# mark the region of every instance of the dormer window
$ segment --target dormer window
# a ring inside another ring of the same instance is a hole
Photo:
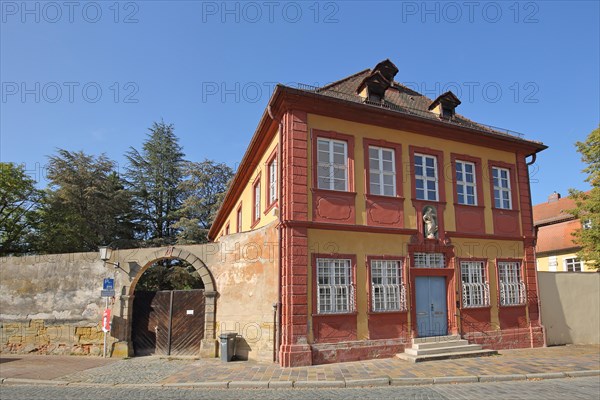
[[[380,103],[385,100],[385,91],[391,86],[394,77],[398,71],[397,67],[389,60],[384,60],[378,64],[366,78],[362,81],[356,92],[368,102]]]
[[[441,114],[442,118],[448,119],[452,119],[452,118],[454,115],[454,109],[449,107],[443,107],[442,105],[442,112]]]
[[[440,118],[449,120],[453,118],[455,114],[455,108],[462,103],[451,91],[448,91],[439,96],[433,101],[429,107],[429,110],[439,115]]]

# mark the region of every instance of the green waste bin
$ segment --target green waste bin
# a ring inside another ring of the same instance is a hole
[[[238,334],[234,332],[224,333],[219,336],[220,340],[220,355],[221,361],[228,362],[232,361],[235,355],[235,347],[236,341]]]

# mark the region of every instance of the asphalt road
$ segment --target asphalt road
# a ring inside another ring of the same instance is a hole
[[[600,376],[590,377],[540,380],[536,381],[523,381],[425,386],[330,389],[287,389],[283,390],[271,389],[258,390],[171,388],[145,387],[67,386],[36,386],[4,385],[0,386],[0,399],[15,400],[55,400],[118,399],[136,400],[173,399],[327,399],[361,400],[380,399],[408,399],[431,400],[462,399],[562,399],[600,399]]]

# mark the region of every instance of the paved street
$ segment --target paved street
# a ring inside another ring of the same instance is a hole
[[[600,395],[600,377],[591,377],[544,380],[536,381],[508,382],[451,385],[436,385],[401,387],[395,387],[328,389],[301,389],[281,390],[265,389],[261,390],[215,389],[198,388],[194,389],[145,387],[115,387],[85,386],[73,387],[21,386],[4,385],[0,387],[0,395],[1,399],[22,400],[38,399],[57,400],[114,399],[121,398],[130,400],[179,399],[346,399],[411,399],[434,400],[459,399],[598,399]]]
[[[104,399],[119,398],[151,400],[156,399],[276,399],[280,398],[321,399],[393,399],[398,398],[421,399],[596,399],[600,398],[600,345],[578,346],[573,345],[535,349],[505,350],[496,356],[468,359],[447,360],[414,364],[396,358],[292,368],[281,368],[272,362],[236,362],[224,363],[217,359],[176,358],[153,356],[118,360],[76,356],[69,357],[14,355],[0,355],[0,399]]]

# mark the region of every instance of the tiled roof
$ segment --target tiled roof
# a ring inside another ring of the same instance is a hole
[[[538,226],[573,218],[574,217],[565,211],[576,207],[575,200],[569,197],[565,197],[555,201],[538,204],[533,206],[533,217],[534,225]]]
[[[571,249],[577,247],[574,243],[572,233],[581,228],[581,224],[579,220],[569,220],[553,224],[539,227],[537,241],[536,252],[539,253],[567,249]]]
[[[478,123],[456,113],[451,120],[443,118],[428,109],[433,100],[394,80],[386,90],[383,102],[372,102],[364,99],[357,92],[363,81],[374,72],[370,69],[366,69],[320,88],[299,84],[300,89],[323,95],[340,99],[384,108],[419,117],[461,126],[486,132],[490,134],[513,138],[543,146],[540,142],[523,139],[523,135],[519,133]]]

